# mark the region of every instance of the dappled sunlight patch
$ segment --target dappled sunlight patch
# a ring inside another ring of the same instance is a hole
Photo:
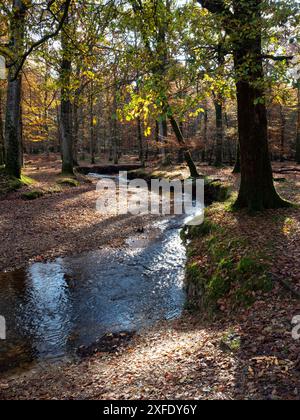
[[[295,219],[288,217],[284,220],[284,221],[282,229],[284,235],[289,236],[295,232],[298,227],[299,229],[299,225]]]

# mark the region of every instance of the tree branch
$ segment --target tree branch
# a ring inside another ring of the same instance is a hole
[[[73,0],[66,0],[65,3],[64,8],[63,15],[55,31],[51,33],[46,35],[36,42],[32,44],[30,48],[25,52],[21,58],[21,60],[15,72],[14,77],[12,81],[16,80],[25,63],[26,60],[31,53],[40,46],[49,40],[57,36],[62,28],[68,16],[70,5],[72,1]],[[9,66],[10,67],[11,67],[16,64],[14,63]],[[53,2],[54,1],[51,2],[50,0],[50,6]]]

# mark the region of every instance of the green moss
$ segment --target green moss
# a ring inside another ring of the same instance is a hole
[[[257,292],[265,293],[271,290],[273,285],[267,274],[268,270],[268,257],[252,250],[250,243],[245,239],[236,237],[232,235],[230,230],[216,225],[210,220],[210,210],[206,215],[205,224],[195,227],[190,227],[185,231],[184,236],[190,240],[188,247],[188,256],[189,260],[187,272],[187,291],[192,290],[191,299],[198,299],[198,305],[207,312],[214,310],[219,307],[219,300],[228,299],[233,306],[240,305],[249,305],[257,298]],[[197,257],[197,251],[205,254],[208,263],[199,269],[199,264],[192,260]],[[189,284],[193,285],[189,290]]]
[[[223,202],[227,200],[230,196],[230,189],[231,189],[229,185],[221,182],[214,182],[210,185],[216,190],[216,201]]]
[[[223,297],[229,292],[231,285],[231,279],[225,275],[222,271],[218,271],[217,273],[212,276],[208,283],[206,287],[206,294],[207,294],[206,298],[209,303],[213,304],[217,303],[217,301]]]
[[[22,194],[21,197],[24,201],[25,200],[31,201],[37,199],[41,197],[45,194],[43,191],[37,190],[33,190]]]
[[[193,282],[194,284],[199,282],[201,278],[201,271],[197,263],[192,263],[186,266],[186,275],[189,281]]]
[[[14,178],[12,178],[8,180],[7,187],[8,191],[15,191],[19,189],[23,186],[23,184],[20,179]]]
[[[220,344],[221,349],[227,352],[231,352],[233,353],[238,352],[241,348],[241,338],[235,331],[231,330],[229,330],[229,331],[225,333],[221,339]]]
[[[186,226],[182,229],[181,233],[181,237],[184,241],[196,239],[207,236],[208,235],[218,228],[217,225],[216,225],[206,218],[203,223],[201,225],[191,226]]]
[[[207,178],[205,178],[205,198],[206,202],[212,203],[215,202],[224,202],[230,198],[231,194],[231,186],[228,184],[221,181],[213,181]]]
[[[57,181],[58,186],[59,185],[73,187],[75,187],[79,186],[79,183],[76,179],[72,178],[62,178]]]
[[[24,185],[29,186],[35,184],[36,182],[35,180],[22,174],[21,177],[21,183]]]
[[[243,275],[251,273],[256,273],[261,271],[264,269],[263,265],[255,260],[254,257],[252,257],[246,256],[248,257],[243,257],[239,262],[237,266],[237,272]]]
[[[1,166],[0,171],[0,195],[5,195],[9,193],[10,192],[16,191],[25,185],[28,186],[34,184],[34,180],[26,176],[22,175],[20,179],[15,178],[10,176],[5,172],[5,168]]]
[[[190,258],[191,258],[197,255],[197,251],[198,252],[196,247],[194,247],[190,246],[192,247],[187,247],[187,257]]]

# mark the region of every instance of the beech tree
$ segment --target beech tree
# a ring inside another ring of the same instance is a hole
[[[269,155],[267,125],[267,115],[265,99],[262,38],[265,15],[263,15],[266,2],[262,0],[234,0],[227,2],[220,0],[198,0],[201,5],[222,20],[223,25],[230,39],[234,61],[237,95],[239,136],[241,163],[241,183],[238,198],[236,202],[236,208],[248,208],[252,210],[259,210],[271,208],[285,207],[289,204],[281,199],[274,187],[272,169]]]

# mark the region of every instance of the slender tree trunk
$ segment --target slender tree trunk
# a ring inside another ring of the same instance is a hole
[[[223,106],[221,102],[217,100],[215,100],[214,106],[215,104],[216,122],[216,139],[215,160],[215,166],[221,166],[223,163],[223,140],[224,136],[223,121]]]
[[[80,107],[79,130],[79,137],[80,139],[79,144],[80,144],[79,148],[80,154],[80,158],[81,160],[85,160],[85,117],[84,108],[82,104]]]
[[[27,7],[23,0],[13,0],[13,12],[11,17],[10,28],[11,33],[10,38],[10,44],[16,64],[11,66],[9,70],[7,89],[6,120],[5,127],[5,144],[6,166],[6,171],[11,175],[18,178],[21,178],[22,156],[22,120],[21,105],[22,77],[20,72],[16,77],[15,73],[20,60],[17,58],[21,56],[24,48],[24,36],[25,22]]]
[[[61,135],[62,157],[62,173],[66,174],[73,175],[73,143],[72,120],[72,105],[70,96],[71,84],[72,63],[70,57],[69,44],[67,34],[63,31],[61,36],[62,52],[61,77],[61,82],[62,86],[61,91],[61,113],[60,117],[61,127]]]
[[[299,79],[297,86],[298,105],[297,110],[297,126],[296,143],[296,160],[297,164],[300,164],[300,81]]]
[[[46,137],[46,142],[45,140],[46,146],[46,154],[49,159],[50,153],[50,148],[49,129],[48,120],[49,116],[48,99],[48,93],[47,84],[49,77],[49,68],[47,63],[46,62],[45,77],[44,81],[46,88],[44,94],[44,110],[43,115],[44,125],[44,129]]]
[[[141,163],[144,168],[145,165],[145,157],[143,139],[143,134],[141,118],[139,116],[137,119],[137,132],[139,151],[139,158]]]
[[[2,100],[3,94],[1,86],[0,89],[0,166],[4,165],[5,163],[5,158],[4,139],[4,134],[3,113],[2,114],[3,107],[2,109],[3,104]]]
[[[216,116],[216,137],[215,162],[215,166],[221,166],[223,163],[223,144],[224,138],[223,115],[223,103],[224,101],[221,93],[218,92],[214,99],[215,112]],[[224,54],[222,50],[223,47],[221,43],[218,46],[218,64],[220,69],[222,69],[224,64],[225,58]]]
[[[178,151],[177,161],[180,165],[181,164],[184,162],[184,153],[182,148],[180,147]],[[184,126],[182,122],[179,125],[179,127],[183,137],[184,137]]]
[[[161,122],[161,135],[164,145],[162,152],[163,150],[163,153],[164,159],[167,160],[169,154],[168,145],[168,125],[167,120],[164,116]]]
[[[74,166],[79,166],[78,159],[79,136],[79,131],[80,127],[79,120],[79,100],[81,92],[81,88],[78,88],[75,93],[75,95],[73,103],[73,158]],[[77,65],[76,74],[77,79],[80,79],[80,69]]]
[[[280,109],[280,129],[281,127],[280,134],[280,161],[283,162],[284,162],[285,147],[285,132],[286,120],[285,118],[283,106],[281,104]]]
[[[197,169],[195,164],[189,151],[182,133],[179,126],[177,122],[173,116],[170,116],[169,119],[174,132],[180,147],[182,149],[185,160],[189,168],[191,177],[195,178],[199,178],[200,176]]]
[[[204,116],[204,120],[203,137],[203,141],[204,145],[203,146],[202,157],[202,161],[205,162],[206,158],[206,154],[208,139],[208,113],[207,106],[205,107]]]
[[[73,158],[74,164],[75,166],[79,166],[78,159],[78,154],[79,134],[79,106],[78,95],[76,95],[74,99],[73,108]]]
[[[117,94],[116,77],[115,79],[115,85],[113,95],[113,107],[112,128],[112,156],[114,164],[117,165],[119,162],[119,145],[118,138],[117,109]]]
[[[94,114],[94,105],[93,88],[93,84],[91,84],[90,101],[90,150],[91,160],[91,164],[95,164],[95,133]]]
[[[160,151],[159,148],[160,139],[159,132],[159,123],[156,119],[155,126],[155,137],[156,145],[155,154],[155,158],[158,158],[159,156]]]

